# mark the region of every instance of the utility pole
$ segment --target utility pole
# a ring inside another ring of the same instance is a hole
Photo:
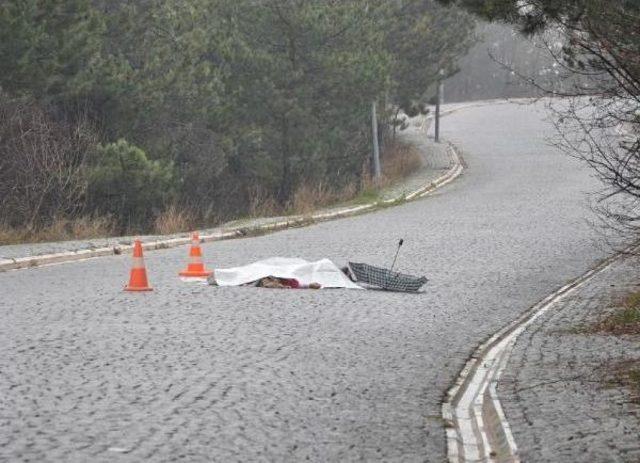
[[[440,128],[441,106],[444,101],[444,85],[443,81],[444,71],[440,69],[439,73],[439,77],[437,89],[436,105],[435,124],[435,142],[440,142]]]
[[[381,177],[381,167],[380,163],[379,142],[378,134],[377,111],[377,104],[375,100],[372,103],[372,127],[373,149],[373,160],[374,180],[378,181]]]

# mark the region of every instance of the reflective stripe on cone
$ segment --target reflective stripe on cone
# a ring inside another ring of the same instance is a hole
[[[200,246],[200,241],[198,233],[194,232],[192,236],[192,242],[189,254],[189,261],[186,269],[180,272],[179,275],[183,277],[194,277],[201,278],[210,276],[213,272],[206,270],[203,262],[202,261],[202,254]]]
[[[142,245],[140,240],[135,240],[134,244],[132,268],[130,274],[129,284],[123,289],[126,291],[136,292],[141,291],[152,291],[153,288],[149,286],[148,281],[145,264],[143,256]]]

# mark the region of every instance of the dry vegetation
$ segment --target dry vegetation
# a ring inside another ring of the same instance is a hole
[[[591,332],[596,333],[603,333],[615,335],[640,335],[640,293],[632,293],[623,300],[620,307],[591,327]]]
[[[291,200],[284,206],[280,206],[275,198],[258,187],[250,195],[249,216],[254,217],[264,217],[294,214],[309,214],[319,209],[342,203],[353,202],[360,203],[373,202],[378,199],[380,190],[407,177],[422,166],[422,158],[417,149],[409,144],[393,143],[382,154],[382,161],[384,176],[379,182],[374,182],[368,172],[363,172],[360,183],[352,182],[337,191],[325,183],[304,184],[296,189]],[[0,224],[0,245],[30,242],[58,241],[76,239],[89,239],[115,235],[119,233],[130,234],[134,231],[120,229],[115,221],[108,217],[83,217],[75,219],[56,217],[48,224],[35,225],[30,228],[14,228],[7,224]],[[151,232],[158,234],[172,234],[187,231],[199,225],[196,215],[185,209],[181,209],[178,205],[172,204],[155,218]],[[207,227],[217,224],[209,222]]]
[[[339,190],[332,189],[325,183],[320,182],[315,184],[303,184],[295,190],[290,201],[285,206],[280,206],[275,198],[264,194],[260,191],[255,191],[250,198],[250,217],[264,217],[288,215],[302,215],[309,214],[322,208],[350,201],[359,196],[360,192],[368,188],[369,182],[363,182],[363,186],[359,190],[355,182],[351,183]]]
[[[354,181],[343,188],[337,191],[330,188],[325,184],[321,183],[314,185],[303,185],[294,192],[293,199],[288,208],[288,213],[302,215],[309,214],[319,209],[342,203],[348,202],[359,196],[362,192],[367,190],[368,180],[364,180],[360,189]]]
[[[630,399],[632,403],[640,404],[640,360],[627,360],[618,363],[612,366],[607,365],[606,368],[607,374],[606,385],[610,387],[624,387],[629,389],[631,395]]]
[[[412,145],[401,143],[393,143],[383,154],[382,165],[382,169],[384,176],[386,182],[391,183],[408,176],[417,170],[422,166],[422,157],[416,147]]]
[[[635,292],[628,295],[617,305],[616,309],[594,325],[588,328],[587,332],[592,333],[605,334],[617,336],[640,336],[640,293]],[[630,359],[621,361],[614,365],[606,365],[606,382],[609,387],[625,387],[630,390],[632,402],[640,404],[640,359]]]
[[[251,198],[250,217],[262,217],[295,214],[309,214],[322,208],[338,204],[349,202],[363,203],[376,201],[379,196],[380,190],[402,180],[412,174],[422,166],[422,157],[419,151],[414,146],[397,142],[389,145],[382,153],[382,164],[383,178],[377,182],[372,179],[366,166],[359,182],[352,182],[338,190],[333,189],[327,183],[303,184],[295,190],[291,201],[285,206],[279,206],[275,198],[269,196],[259,189],[255,189],[252,193]]]
[[[0,245],[16,244],[20,243],[31,242],[63,241],[77,239],[89,239],[112,236],[116,233],[116,227],[114,222],[108,217],[91,218],[89,217],[83,217],[75,219],[57,218],[48,226],[29,229],[19,229],[7,226],[6,224],[0,224]]]
[[[69,115],[67,119],[54,120],[47,112],[31,102],[19,100],[10,100],[0,91],[0,211],[4,225],[27,230],[27,235],[33,230],[58,227],[67,228],[69,223],[54,224],[61,217],[83,217],[81,200],[86,190],[87,185],[82,175],[88,155],[98,141],[85,113],[80,111]]]
[[[186,210],[182,210],[176,205],[171,205],[157,216],[155,220],[153,229],[155,233],[163,235],[172,234],[188,231],[196,227],[196,220],[192,213]]]

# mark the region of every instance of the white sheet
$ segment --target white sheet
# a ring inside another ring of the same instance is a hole
[[[363,289],[354,283],[331,261],[327,259],[311,262],[297,258],[291,258],[273,257],[244,266],[225,269],[214,269],[214,276],[218,286],[236,286],[250,283],[269,276],[280,278],[297,279],[303,286],[312,283],[318,283],[324,288],[338,288]]]

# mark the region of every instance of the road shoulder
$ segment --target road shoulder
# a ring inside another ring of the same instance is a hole
[[[498,385],[498,393],[518,448],[518,454],[522,461],[551,462],[572,461],[608,462],[612,461],[631,462],[640,461],[640,407],[629,388],[618,380],[619,369],[631,362],[640,362],[640,340],[638,336],[618,336],[591,332],[591,327],[616,309],[618,303],[626,294],[640,290],[637,278],[639,262],[636,258],[624,258],[614,262],[575,291],[555,303],[554,307],[538,319],[519,337]]]

